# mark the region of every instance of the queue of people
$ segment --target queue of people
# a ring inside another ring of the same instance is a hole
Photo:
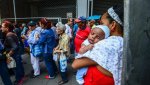
[[[115,5],[107,10],[107,12],[103,14],[99,22],[99,25],[95,25],[95,20],[91,20],[88,26],[87,21],[84,16],[80,16],[79,18],[75,19],[68,19],[68,21],[65,25],[61,22],[57,22],[56,26],[49,20],[45,18],[41,18],[38,22],[30,21],[26,27],[24,22],[22,25],[13,25],[9,20],[3,20],[0,32],[0,73],[2,80],[5,85],[21,85],[23,82],[25,76],[24,69],[22,61],[21,56],[24,52],[29,52],[30,56],[31,64],[32,64],[33,72],[30,77],[35,78],[41,75],[40,68],[40,57],[43,57],[48,74],[44,78],[49,80],[54,79],[59,72],[61,76],[61,80],[57,83],[60,85],[67,83],[69,80],[67,74],[67,62],[72,53],[74,56],[74,60],[71,66],[75,69],[78,69],[76,74],[76,78],[77,82],[81,85],[121,85],[122,62],[123,46],[123,7],[120,5]],[[15,80],[12,84],[8,70],[8,66],[12,61],[16,61],[12,68],[15,74]],[[23,48],[30,51],[20,50]],[[57,62],[58,64],[58,69],[57,66]]]

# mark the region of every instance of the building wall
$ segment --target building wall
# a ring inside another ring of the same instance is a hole
[[[119,3],[123,4],[123,0],[93,0],[93,5],[94,3],[93,8],[93,15],[100,15],[101,14],[102,15],[105,11],[106,13],[107,9],[116,4]]]
[[[63,0],[65,1],[59,0],[46,0],[48,1],[43,1],[38,4],[39,11],[38,9],[39,16],[44,17],[58,17],[67,18],[67,13],[72,13],[72,17],[75,17],[76,15],[76,0]]]
[[[21,17],[30,17],[30,9],[28,3],[24,0],[15,0],[16,12],[16,16],[20,18]],[[2,13],[1,11],[2,16],[0,17],[5,18],[14,18],[14,13],[13,4],[13,0],[2,0],[1,3],[1,7]]]
[[[150,83],[150,46],[150,10],[149,12],[150,7],[149,2],[150,4],[150,0],[125,0],[125,9],[124,14],[125,12],[125,17],[124,36],[124,69],[123,74],[124,81],[122,85],[149,85]]]

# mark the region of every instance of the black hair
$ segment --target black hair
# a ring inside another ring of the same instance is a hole
[[[123,11],[124,13],[123,5],[122,4],[118,4],[118,5],[113,6],[113,8],[116,14],[118,15],[122,22],[123,22],[123,16],[124,18],[123,14],[124,15]]]

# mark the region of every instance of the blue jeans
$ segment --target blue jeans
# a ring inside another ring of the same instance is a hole
[[[63,81],[68,81],[67,74],[67,67],[65,71],[66,72],[61,72],[60,67],[60,62],[58,61],[59,70],[61,77]]]
[[[16,81],[20,81],[24,76],[24,70],[22,60],[21,55],[16,53],[16,54],[13,55],[13,57],[16,63],[16,68],[14,69],[15,71],[15,75]]]
[[[54,77],[56,73],[54,72],[57,72],[57,67],[55,61],[54,62],[52,53],[44,53],[43,57],[44,57],[45,64],[48,71],[48,75],[49,73],[50,77]]]
[[[4,84],[5,85],[12,85],[12,83],[10,79],[10,77],[8,71],[7,65],[5,61],[0,61],[0,73],[2,80]]]

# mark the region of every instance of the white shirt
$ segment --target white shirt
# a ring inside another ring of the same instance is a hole
[[[103,67],[104,68],[111,72],[113,74],[114,82],[115,80],[115,85],[121,85],[121,81],[122,65],[123,49],[123,38],[118,36],[111,36],[106,39],[102,40],[95,44],[94,48],[91,51],[89,56],[87,57],[93,60]]]
[[[66,29],[65,32],[70,38],[72,38],[71,29],[69,25],[67,24],[65,24]]]

